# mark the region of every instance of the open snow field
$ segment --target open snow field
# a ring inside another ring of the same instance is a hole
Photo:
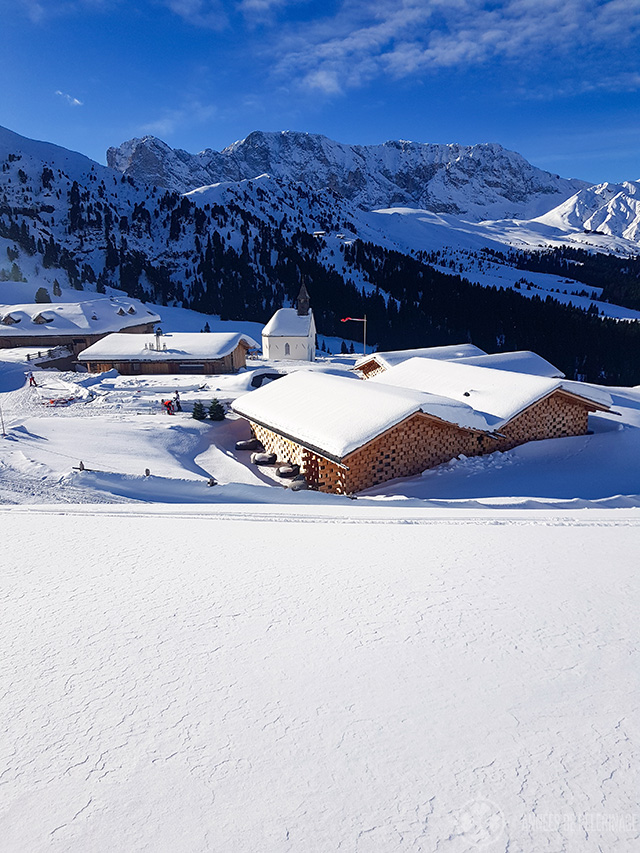
[[[566,512],[373,510],[351,503],[350,510],[235,507],[233,512],[211,507],[14,507],[0,510],[3,575],[0,838],[6,851],[185,851],[274,851],[548,851],[637,851],[640,834],[638,807],[638,514],[633,510]]]

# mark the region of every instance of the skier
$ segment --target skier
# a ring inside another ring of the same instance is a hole
[[[174,407],[175,411],[180,412],[182,412],[182,409],[180,396],[178,390],[176,390],[174,397]]]
[[[37,387],[37,385],[33,372],[29,371],[27,375],[27,377],[29,381],[29,387]]]
[[[173,405],[171,401],[172,400],[162,400],[162,403],[165,408],[168,415],[172,415],[173,413]]]

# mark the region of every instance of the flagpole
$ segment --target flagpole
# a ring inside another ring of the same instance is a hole
[[[365,313],[363,318],[355,318],[351,317],[341,318],[340,322],[354,321],[355,322],[363,322],[363,354],[366,355],[366,341],[367,337],[366,333],[367,325],[367,318]]]

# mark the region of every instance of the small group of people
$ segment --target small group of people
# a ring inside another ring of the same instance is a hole
[[[168,415],[173,415],[177,412],[182,412],[181,399],[177,389],[173,398],[166,400],[162,400],[162,404],[165,408]]]

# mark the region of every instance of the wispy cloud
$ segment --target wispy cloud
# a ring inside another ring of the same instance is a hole
[[[198,101],[189,99],[180,106],[172,109],[167,109],[158,117],[139,126],[138,132],[163,137],[169,137],[181,128],[197,126],[211,120],[216,117],[218,110],[216,105],[202,103]]]
[[[164,4],[174,13],[193,26],[220,31],[227,27],[229,22],[223,3],[219,0],[163,0]]]
[[[581,54],[611,49],[616,59],[638,41],[640,30],[640,0],[447,0],[380,0],[375,4],[365,0],[346,0],[334,16],[289,28],[279,46],[281,56],[277,68],[282,75],[295,79],[304,87],[331,94],[361,85],[381,75],[399,79],[445,68],[463,68],[498,60],[539,62],[564,57],[569,66]]]
[[[55,95],[60,97],[67,102],[68,106],[76,107],[83,106],[83,102],[77,98],[72,96],[71,95],[60,90],[56,90],[54,93]]]

